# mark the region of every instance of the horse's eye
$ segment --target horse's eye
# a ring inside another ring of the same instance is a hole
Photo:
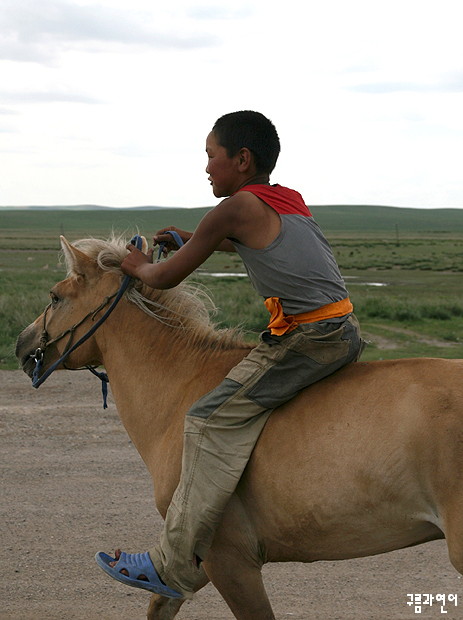
[[[54,306],[59,303],[60,299],[53,291],[50,291],[50,296],[52,305]]]

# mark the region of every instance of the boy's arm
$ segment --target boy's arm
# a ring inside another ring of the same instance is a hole
[[[167,261],[160,263],[152,263],[153,249],[147,254],[142,253],[132,245],[128,246],[130,253],[121,265],[123,272],[139,279],[152,288],[167,289],[176,286],[202,264],[215,250],[228,248],[228,244],[232,245],[226,238],[235,236],[234,232],[236,228],[237,212],[236,205],[240,202],[233,197],[225,200],[204,216],[193,234],[176,229],[183,238],[188,241]],[[169,234],[167,241],[172,243],[172,238]],[[160,242],[161,233],[155,241]]]
[[[168,226],[156,232],[153,239],[155,245],[165,244],[164,253],[166,254],[173,250],[177,250],[178,246],[172,236],[167,231],[174,231],[178,233],[184,244],[192,237],[194,233],[185,231],[174,226]],[[215,249],[217,251],[236,252],[236,249],[232,242],[225,238]]]
[[[237,252],[235,245],[228,239],[224,239],[216,249],[216,251],[229,252]]]

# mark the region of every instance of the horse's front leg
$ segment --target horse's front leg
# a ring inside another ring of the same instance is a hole
[[[245,509],[236,495],[231,499],[221,525],[218,530],[212,547],[204,563],[204,568],[209,578],[228,605],[237,620],[276,620],[264,586],[261,570],[262,566],[261,547],[254,531],[253,525],[247,517]]]
[[[262,580],[261,567],[248,557],[242,555],[235,549],[228,549],[222,546],[217,557],[211,552],[206,563],[205,567],[213,584],[226,602],[237,620],[276,620]]]
[[[157,594],[153,594],[151,597],[149,607],[147,613],[147,620],[173,620],[177,614],[185,599],[173,599],[161,596]]]
[[[172,620],[177,614],[186,599],[173,599],[154,594],[151,597],[149,607],[147,613],[147,620]],[[205,586],[210,581],[203,571],[203,575],[195,588],[195,592],[196,592]]]

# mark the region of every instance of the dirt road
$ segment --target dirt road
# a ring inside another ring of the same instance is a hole
[[[129,551],[144,551],[159,534],[161,521],[154,508],[150,481],[141,460],[122,427],[111,399],[108,410],[103,410],[98,379],[85,372],[62,372],[54,374],[38,391],[32,388],[27,377],[21,371],[0,371],[1,504],[2,576],[0,587],[0,620],[142,620],[145,616],[150,594],[123,586],[106,577],[93,560],[96,550],[112,551],[118,545]],[[463,619],[462,578],[448,562],[445,542],[438,542],[371,558],[339,562],[324,562],[311,565],[293,564],[267,565],[264,570],[267,589],[278,620],[372,620],[424,618]],[[215,589],[209,585],[181,609],[179,620],[229,620],[233,617]],[[441,610],[441,602],[423,606],[419,614],[408,604],[407,594],[430,594],[458,594],[458,606],[449,603]]]

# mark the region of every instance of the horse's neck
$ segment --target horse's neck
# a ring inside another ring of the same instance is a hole
[[[181,330],[169,328],[126,304],[101,331],[99,343],[104,365],[109,376],[111,389],[121,419],[134,444],[151,472],[163,466],[167,455],[180,465],[180,458],[183,436],[183,422],[186,411],[199,397],[220,383],[227,373],[249,351],[243,348],[205,349],[193,342]]]

